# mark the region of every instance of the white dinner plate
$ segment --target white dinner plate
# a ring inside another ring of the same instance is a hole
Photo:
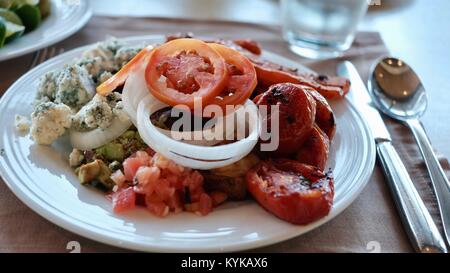
[[[10,42],[0,49],[0,61],[10,59],[30,53],[56,43],[68,37],[76,32],[84,26],[88,22],[92,15],[92,11],[87,0],[51,0],[51,12],[49,16],[43,20],[41,25],[34,30]]]
[[[337,101],[332,105],[337,119],[337,133],[331,147],[329,167],[334,170],[335,180],[335,193],[334,206],[327,217],[306,226],[292,225],[279,219],[267,212],[254,201],[230,202],[216,209],[206,217],[200,217],[191,213],[181,213],[162,219],[153,216],[143,208],[120,215],[114,214],[110,203],[101,192],[80,185],[75,174],[68,164],[68,156],[71,149],[67,139],[63,139],[48,147],[35,145],[29,135],[20,135],[14,127],[14,114],[29,115],[32,109],[32,104],[39,78],[47,71],[60,68],[88,48],[84,47],[67,52],[44,63],[24,75],[5,93],[0,102],[0,122],[2,129],[0,136],[0,147],[3,151],[0,157],[0,168],[1,174],[10,189],[28,206],[42,216],[65,229],[97,241],[120,247],[145,251],[172,252],[212,252],[245,250],[269,245],[298,236],[318,227],[334,218],[353,202],[367,183],[373,169],[375,160],[375,147],[369,128],[362,117],[347,99]],[[306,68],[294,62],[271,53],[264,52],[266,58],[280,64],[305,70]],[[125,39],[131,43],[160,42],[162,37],[146,36]]]

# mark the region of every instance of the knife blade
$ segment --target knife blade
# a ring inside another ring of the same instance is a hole
[[[447,253],[446,245],[439,231],[416,189],[400,157],[392,144],[392,139],[380,114],[373,104],[369,93],[359,74],[353,64],[349,60],[339,64],[337,68],[338,75],[349,78],[351,82],[351,89],[349,93],[349,98],[364,117],[372,132],[377,149],[377,155],[392,194],[403,224],[407,232],[409,238],[414,248],[417,252],[428,253],[434,253],[438,252]]]
[[[371,98],[367,90],[365,85],[356,69],[352,63],[348,61],[344,61],[338,65],[337,70],[338,75],[348,78],[351,82],[351,90],[352,90],[349,94],[350,99],[356,104],[356,106],[366,119],[368,124],[371,128],[372,133],[376,141],[391,141],[391,137],[381,116],[377,109],[373,106]]]

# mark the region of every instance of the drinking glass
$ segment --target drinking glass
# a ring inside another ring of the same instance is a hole
[[[336,57],[341,55],[343,51],[348,50],[353,42],[358,24],[367,11],[370,0],[281,0],[281,7],[284,39],[288,42],[292,51],[302,56],[315,59],[322,59]]]

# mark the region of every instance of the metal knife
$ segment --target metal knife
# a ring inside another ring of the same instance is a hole
[[[391,137],[378,110],[372,106],[372,101],[366,87],[356,69],[352,63],[348,61],[344,61],[338,65],[337,70],[338,75],[349,78],[351,82],[351,91],[349,95],[357,108],[365,118],[372,132],[377,149],[377,155],[392,194],[403,224],[414,248],[417,252],[428,253],[447,253],[446,245],[428,210],[425,206],[414,185],[403,163],[393,145]]]

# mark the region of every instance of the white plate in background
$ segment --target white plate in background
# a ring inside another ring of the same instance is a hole
[[[79,30],[88,22],[92,15],[92,12],[88,1],[84,0],[51,0],[52,5],[50,15],[42,21],[42,24],[38,26],[35,30],[13,40],[0,49],[0,61],[10,59],[30,53],[54,44],[70,36]]]

